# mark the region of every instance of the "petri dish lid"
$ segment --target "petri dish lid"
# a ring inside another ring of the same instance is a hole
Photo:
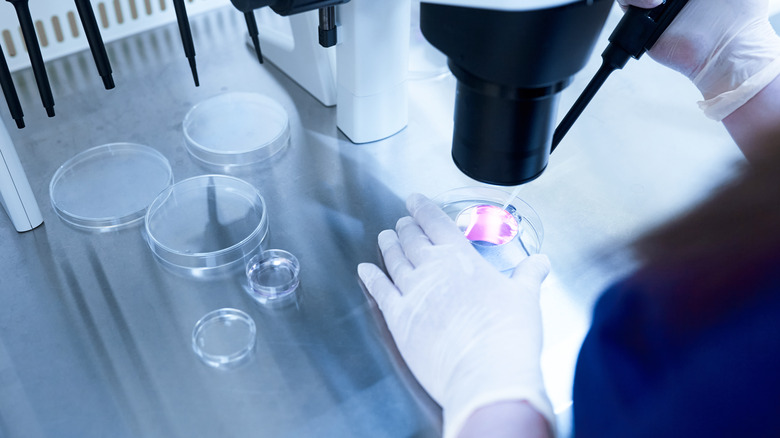
[[[232,92],[220,95],[206,100],[192,107],[183,120],[183,130],[187,149],[196,158],[208,164],[224,166],[246,165],[259,162],[271,157],[281,150],[289,143],[290,133],[288,115],[282,106],[269,97],[255,93]]]
[[[130,143],[113,143],[92,148],[78,154],[59,167],[52,178],[49,188],[51,203],[58,216],[66,222],[78,228],[93,230],[105,230],[122,228],[143,220],[147,208],[159,193],[171,185],[173,181],[172,170],[168,161],[163,155],[151,148],[143,145]]]
[[[161,192],[148,208],[145,226],[147,243],[154,254],[164,265],[176,272],[195,277],[216,276],[231,272],[235,266],[243,266],[245,260],[259,248],[268,234],[268,218],[264,199],[252,185],[238,178],[222,175],[201,175],[181,181]]]
[[[226,369],[238,365],[248,358],[254,348],[256,333],[256,326],[251,317],[244,312],[233,308],[223,308],[209,312],[205,315],[195,324],[192,335],[192,349],[205,364],[217,368]]]

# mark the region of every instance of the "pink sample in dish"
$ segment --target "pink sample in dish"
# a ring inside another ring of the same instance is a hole
[[[508,211],[498,206],[492,205],[476,205],[465,209],[459,213],[456,219],[456,223],[470,241],[478,243],[486,243],[496,245],[502,245],[514,239],[518,235],[519,226],[517,218]]]

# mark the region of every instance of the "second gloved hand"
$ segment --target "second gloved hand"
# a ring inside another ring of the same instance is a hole
[[[420,195],[412,195],[406,204],[412,216],[399,219],[396,231],[386,230],[379,235],[379,244],[390,279],[374,264],[361,264],[358,268],[360,277],[380,308],[401,354],[412,372],[426,390],[444,409],[444,437],[454,437],[474,410],[498,401],[525,400],[545,417],[550,424],[554,424],[552,408],[543,385],[540,364],[542,338],[539,296],[540,285],[549,272],[549,262],[545,256],[532,256],[524,260],[510,277],[503,275],[479,255],[455,224],[431,201]]]
[[[657,61],[684,74],[697,86],[705,100],[699,104],[706,114],[713,119],[721,120],[752,98],[780,73],[780,40],[768,19],[768,0],[690,0],[663,34],[649,53]],[[648,8],[660,5],[663,0],[618,0],[621,5]]]

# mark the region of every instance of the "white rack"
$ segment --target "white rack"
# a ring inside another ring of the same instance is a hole
[[[29,5],[44,60],[47,61],[89,48],[74,2],[67,0],[30,0]],[[171,0],[93,0],[92,5],[105,43],[113,41],[177,20]],[[11,71],[23,69],[30,65],[23,39],[14,8],[11,3],[0,1],[0,43]],[[229,0],[186,0],[187,11],[189,16],[228,5]]]

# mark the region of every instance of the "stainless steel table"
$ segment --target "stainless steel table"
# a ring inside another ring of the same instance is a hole
[[[459,173],[449,158],[455,80],[451,76],[417,74],[410,84],[410,120],[407,129],[388,139],[365,145],[352,144],[335,128],[335,108],[325,108],[271,64],[259,65],[246,44],[241,16],[227,8],[192,18],[201,86],[194,88],[175,26],[169,26],[108,44],[118,88],[104,91],[87,51],[47,63],[55,97],[57,117],[45,118],[30,70],[14,74],[26,114],[27,128],[10,132],[43,212],[45,224],[31,232],[16,234],[9,220],[0,214],[0,437],[204,437],[223,436],[304,437],[425,437],[440,433],[440,412],[403,365],[357,282],[355,267],[361,261],[377,261],[375,235],[405,213],[403,199],[412,191],[434,196],[450,188],[477,184]],[[687,208],[725,178],[740,155],[722,127],[698,114],[696,90],[682,77],[643,58],[612,77],[552,157],[546,175],[522,188],[520,196],[537,209],[545,225],[544,248],[555,268],[542,289],[545,324],[544,373],[564,434],[568,431],[572,377],[577,350],[588,325],[591,306],[603,287],[631,269],[630,257],[614,251],[646,229]],[[268,203],[271,232],[269,246],[288,250],[300,258],[302,284],[297,305],[276,309],[261,307],[243,292],[240,277],[202,282],[177,276],[159,267],[137,227],[103,234],[79,231],[60,221],[49,204],[48,184],[57,167],[83,149],[123,140],[149,145],[168,157],[177,180],[210,172],[187,154],[180,129],[182,117],[194,103],[226,91],[260,91],[281,103],[290,114],[292,145],[275,161],[233,174],[255,185]],[[251,362],[235,370],[214,370],[200,362],[189,346],[192,327],[203,314],[225,306],[248,311],[258,326],[257,344]],[[563,95],[561,113],[571,104],[597,66],[601,44],[592,61]],[[5,106],[0,105],[6,126],[14,126]]]

